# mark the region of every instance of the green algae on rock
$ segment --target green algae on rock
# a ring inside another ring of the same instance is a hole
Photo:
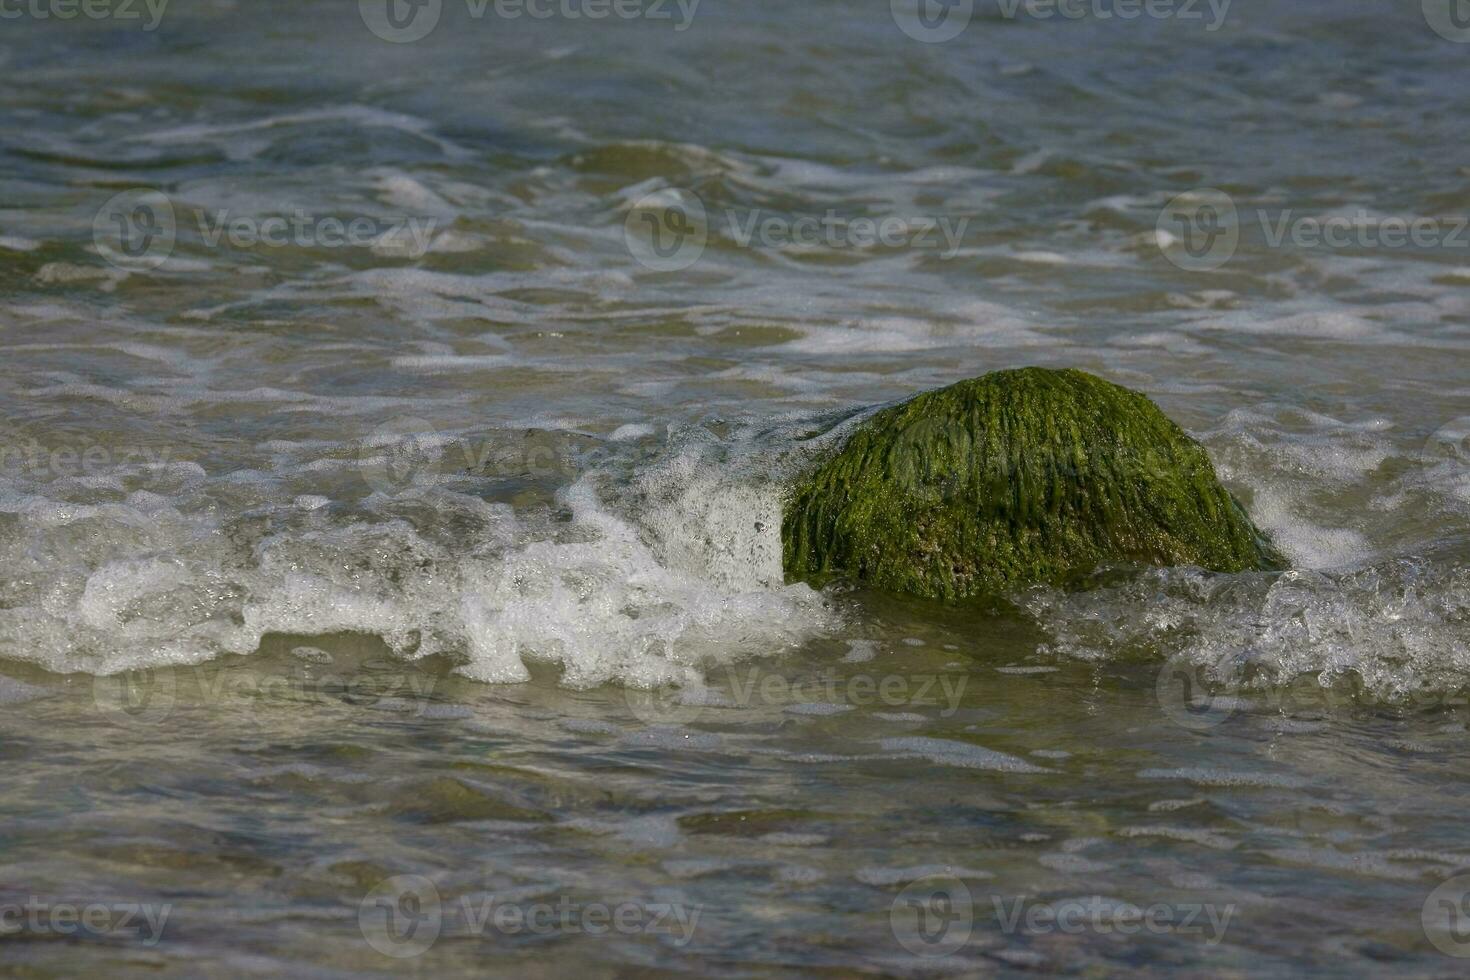
[[[1223,572],[1278,568],[1283,561],[1221,484],[1205,451],[1145,396],[1079,370],[1020,369],[1000,371],[923,394],[878,412],[858,426],[837,451],[800,479],[785,507],[782,526],[783,562],[786,578],[820,583],[836,577],[896,592],[949,601],[1004,593],[1021,585],[1072,581],[1105,564],[1192,565]]]

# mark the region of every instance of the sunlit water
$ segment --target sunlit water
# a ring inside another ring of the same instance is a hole
[[[1464,156],[1469,45],[1419,4],[1239,3],[1172,18],[1039,17],[986,4],[946,43],[915,39],[946,22],[879,3],[670,2],[633,19],[516,18],[452,0],[420,41],[376,37],[352,2],[174,2],[159,21],[22,16],[0,22],[0,814],[0,911],[39,904],[43,917],[0,935],[0,968],[28,976],[441,973],[942,974],[980,973],[1454,975],[1470,955],[1465,687],[1470,678],[1470,171]],[[999,608],[953,608],[782,582],[778,535],[783,479],[851,412],[999,367],[1076,365],[1146,392],[1205,444],[1231,487],[1294,563],[1282,576],[1108,569],[1083,591],[1027,590]],[[105,906],[106,925],[76,930],[45,915],[63,907]]]

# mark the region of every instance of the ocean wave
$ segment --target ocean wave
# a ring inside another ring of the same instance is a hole
[[[199,472],[169,495],[147,489],[93,488],[97,503],[79,503],[32,494],[0,493],[0,656],[34,663],[53,671],[109,674],[136,668],[199,663],[227,653],[249,654],[271,633],[314,635],[348,632],[376,634],[403,658],[449,655],[465,676],[489,682],[524,681],[531,661],[553,664],[568,686],[583,687],[614,681],[636,687],[696,682],[701,667],[738,657],[779,653],[829,629],[836,620],[828,602],[807,586],[782,584],[778,487],[750,479],[749,462],[706,434],[686,441],[627,480],[591,468],[560,489],[550,506],[516,506],[437,485],[374,492],[353,506],[313,496],[270,503],[279,492],[243,483],[204,486]],[[210,494],[236,493],[234,507],[222,507]]]
[[[1072,594],[1044,588],[1027,595],[1024,605],[1051,637],[1041,650],[1054,655],[1094,661],[1124,657],[1173,658],[1207,669],[1213,678],[1259,689],[1288,684],[1310,675],[1326,688],[1342,682],[1381,700],[1408,702],[1426,691],[1458,690],[1470,680],[1470,566],[1440,555],[1385,558],[1351,569],[1220,576],[1193,569],[1152,570],[1120,584]]]

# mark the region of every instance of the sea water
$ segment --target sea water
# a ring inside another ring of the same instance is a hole
[[[1435,3],[895,4],[843,2],[439,3],[117,3],[12,5],[0,38],[0,964],[23,975],[496,974],[934,975],[986,973],[1452,975],[1470,954],[1465,686],[1470,676],[1470,171],[1464,158],[1466,33]],[[969,376],[1025,364],[1080,367],[1145,392],[1206,446],[1226,483],[1292,562],[1284,575],[1106,569],[1084,590],[1025,589],[994,608],[950,607],[782,579],[782,486],[854,413]]]

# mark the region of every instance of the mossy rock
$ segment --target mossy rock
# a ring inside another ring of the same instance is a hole
[[[859,425],[838,450],[799,481],[785,507],[781,532],[786,578],[821,584],[835,577],[900,593],[950,601],[1001,594],[1032,583],[1067,584],[1104,565],[1195,566],[1224,573],[1281,567],[1282,559],[1220,483],[1205,450],[1143,395],[1078,370],[1023,369],[1000,371],[926,393],[877,413]]]

